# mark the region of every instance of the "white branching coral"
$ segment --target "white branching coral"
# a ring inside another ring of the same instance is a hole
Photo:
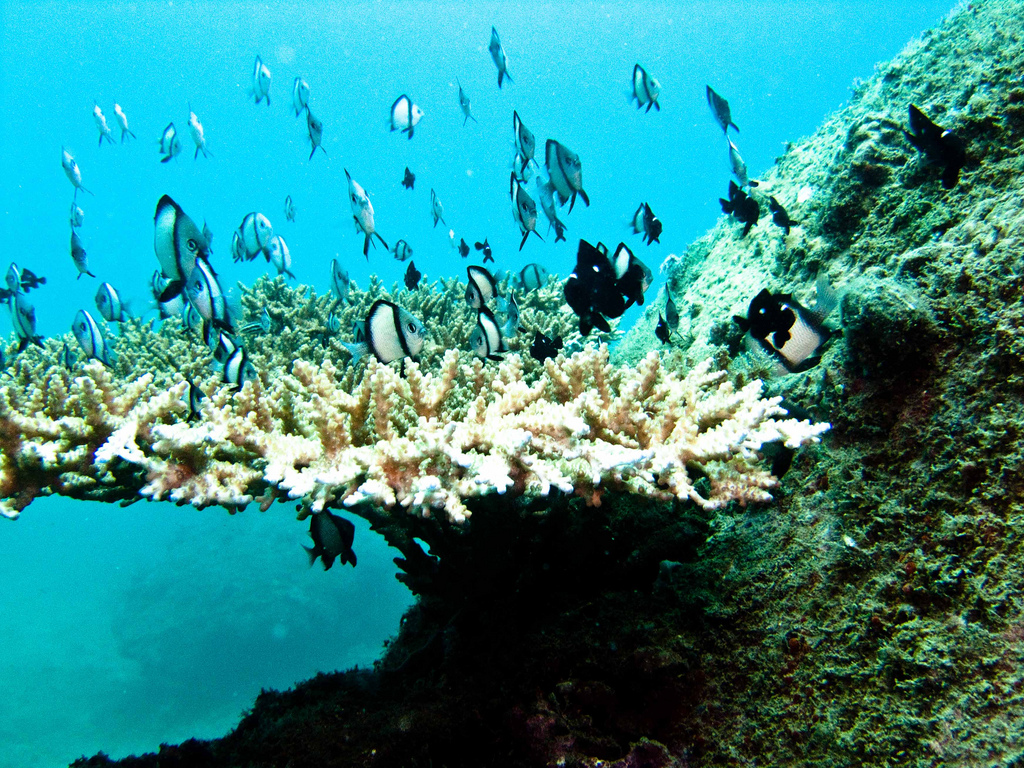
[[[407,361],[404,371],[372,361],[346,392],[332,363],[295,362],[289,375],[249,382],[236,395],[223,388],[204,401],[199,420],[188,422],[187,384],[156,390],[150,376],[119,384],[99,363],[92,363],[66,387],[62,378],[26,391],[0,388],[0,495],[3,513],[12,517],[36,495],[50,493],[107,500],[147,497],[203,506],[218,504],[234,510],[259,498],[299,499],[304,512],[365,504],[425,516],[440,514],[459,524],[471,516],[465,500],[493,493],[548,495],[552,489],[577,493],[594,505],[608,489],[660,499],[689,499],[705,508],[770,499],[769,490],[776,481],[758,459],[761,445],[779,440],[792,449],[816,440],[829,426],[787,418],[778,398],[762,399],[759,381],[738,389],[707,361],[683,377],[665,370],[654,351],[635,368],[615,368],[604,345],[546,362],[543,374],[530,384],[517,354],[496,365],[461,361],[458,352],[448,350],[438,371],[429,374]],[[708,478],[701,493],[697,479]]]

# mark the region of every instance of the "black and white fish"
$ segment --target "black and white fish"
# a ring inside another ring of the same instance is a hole
[[[208,323],[204,321],[203,328],[204,340],[212,351],[214,361],[219,364],[224,365],[231,356],[238,349],[239,345],[233,337],[224,331],[215,329]]]
[[[665,311],[664,315],[668,328],[672,331],[676,331],[678,328],[680,320],[678,310],[671,296],[666,293]]]
[[[671,331],[665,318],[659,313],[658,322],[655,329],[655,336],[662,344],[669,344],[671,337]]]
[[[98,325],[89,312],[80,309],[74,318],[72,329],[74,336],[88,359],[96,359],[109,368],[112,363],[109,347]]]
[[[469,119],[474,119],[474,122],[478,122],[471,112],[471,103],[469,98],[465,93],[460,83],[457,78],[457,83],[459,91],[458,95],[459,105],[464,115],[464,126],[466,125]]]
[[[186,285],[186,293],[190,306],[194,308],[202,318],[216,328],[232,332],[233,328],[232,314],[215,273],[206,259],[200,256],[195,258],[195,264]]]
[[[8,303],[15,335],[18,342],[18,352],[22,352],[30,343],[43,348],[42,339],[36,332],[36,315],[34,306],[29,302],[23,293],[18,292],[10,295],[8,299]]]
[[[278,275],[285,275],[293,280],[297,278],[291,270],[292,260],[289,249],[285,240],[281,235],[276,234],[271,237],[268,245],[266,253],[268,261],[277,271]]]
[[[516,110],[513,115],[514,142],[517,155],[521,156],[527,163],[535,158],[536,143],[534,135],[523,123]]]
[[[326,150],[322,147],[323,124],[319,119],[312,115],[312,112],[307,108],[306,112],[307,118],[307,126],[309,138],[311,142],[311,151],[309,157],[310,161],[315,153],[315,151],[318,147],[326,154]]]
[[[168,302],[183,291],[185,283],[192,272],[197,257],[208,258],[210,253],[208,241],[192,219],[167,195],[163,195],[158,202],[154,218],[154,248],[161,270],[162,276],[168,280],[161,293],[156,296],[158,302]]]
[[[247,259],[247,255],[244,240],[241,233],[241,230],[237,229],[233,232],[231,247],[231,254],[234,262],[240,262]]]
[[[543,180],[539,175],[536,180],[541,208],[549,222],[549,233],[552,227],[555,229],[555,242],[566,240],[565,235],[566,225],[557,217],[557,209],[554,200],[554,186],[548,181]]]
[[[111,131],[108,125],[105,117],[101,109],[98,104],[94,102],[93,117],[99,133],[99,145],[101,147],[105,138],[109,143],[114,144]]]
[[[728,138],[728,129],[731,125],[738,133],[740,129],[732,121],[730,108],[727,100],[722,97],[707,84],[706,89],[707,102],[716,121]]]
[[[396,99],[391,108],[390,119],[390,131],[398,130],[407,134],[408,140],[413,137],[414,129],[424,114],[419,106],[414,104],[408,95],[403,94]]]
[[[378,238],[384,247],[388,249],[387,244],[375,229],[374,210],[371,202],[366,192],[349,174],[347,170],[345,171],[349,186],[348,192],[351,209],[356,226],[365,236],[363,250],[364,256],[368,259],[368,250],[374,235]]]
[[[291,195],[287,195],[285,199],[284,209],[286,220],[294,223],[296,211]]]
[[[349,521],[325,510],[310,515],[310,535],[313,541],[314,547],[303,547],[309,555],[310,567],[319,557],[325,570],[331,569],[336,557],[342,565],[349,563],[354,567],[356,566],[356,556],[352,549],[354,537],[354,525]]]
[[[539,331],[536,331],[534,339],[530,346],[529,351],[530,356],[537,361],[542,362],[546,359],[556,357],[563,345],[563,339],[559,336],[552,339]]]
[[[533,168],[534,164],[532,160],[528,160],[518,153],[517,153],[513,159],[511,166],[514,174],[519,182],[523,184],[528,183],[533,176]]]
[[[187,379],[188,387],[188,415],[186,420],[190,422],[197,420],[201,417],[202,403],[206,396],[202,389],[190,379]]]
[[[19,269],[16,263],[12,262],[6,274],[5,279],[8,290],[8,295],[19,292],[25,293],[46,283],[46,278],[35,275],[29,268]]]
[[[481,358],[493,360],[501,360],[500,355],[508,351],[504,343],[501,330],[492,312],[485,306],[478,307],[477,323],[470,337],[470,345],[474,353]]]
[[[96,306],[103,319],[109,322],[122,323],[131,317],[127,302],[123,302],[115,288],[109,282],[105,282],[100,285],[95,297]]]
[[[300,115],[303,110],[307,110],[310,91],[308,83],[302,77],[296,77],[293,82],[292,97],[296,118]]]
[[[164,130],[159,143],[159,152],[164,156],[161,160],[162,163],[167,163],[181,152],[181,143],[174,124],[172,121]]]
[[[567,303],[579,318],[580,333],[585,336],[595,327],[606,333],[611,331],[608,319],[620,317],[633,303],[643,304],[644,295],[652,280],[651,272],[640,260],[635,257],[625,243],[620,243],[610,258],[607,249],[600,243],[595,247],[581,239],[578,251],[576,267],[564,285],[564,293]]]
[[[791,227],[799,225],[799,222],[791,218],[785,209],[777,200],[774,196],[769,196],[769,209],[772,214],[772,222],[784,230],[785,235],[789,236]]]
[[[944,188],[949,189],[955,187],[959,179],[960,171],[967,162],[966,146],[963,141],[957,134],[934,123],[917,107],[911,103],[909,107],[909,123],[910,131],[904,131],[905,136],[912,145],[926,156],[928,160],[943,166],[941,180]]]
[[[243,346],[238,346],[225,362],[223,372],[223,382],[228,385],[230,389],[236,391],[242,388],[245,383],[256,378],[256,371],[250,360]]]
[[[194,159],[197,159],[199,152],[201,151],[207,159],[212,155],[207,151],[204,129],[195,112],[191,110],[191,106],[189,104],[189,115],[188,126],[191,137],[195,145]]]
[[[492,33],[488,49],[498,71],[498,84],[501,89],[503,81],[506,77],[512,83],[512,78],[508,71],[508,59],[496,30],[492,25]]]
[[[82,242],[76,230],[72,229],[71,233],[70,248],[71,256],[75,266],[79,273],[76,279],[80,278],[84,274],[94,278],[95,275],[89,271],[88,262],[88,258]]]
[[[411,291],[416,289],[423,274],[415,267],[414,261],[410,261],[404,276],[404,283],[407,289]]]
[[[365,320],[356,319],[352,321],[351,332],[353,338],[353,342],[356,344],[362,343],[366,341],[366,331]]]
[[[489,261],[494,262],[492,250],[488,242],[487,238],[482,242],[475,242],[474,246],[476,250],[482,252],[483,256],[483,263],[485,264]]]
[[[343,269],[337,259],[332,259],[331,270],[331,292],[335,297],[338,302],[346,302],[348,298],[351,284],[347,270]]]
[[[522,237],[519,249],[521,251],[524,246],[530,232],[534,233],[539,239],[544,240],[536,230],[537,214],[536,204],[522,185],[518,181],[513,173],[510,177],[510,192],[514,218],[520,229]]]
[[[114,108],[115,117],[119,125],[121,132],[121,144],[125,142],[127,137],[136,138],[134,133],[128,129],[128,118],[119,104],[115,103]]]
[[[467,268],[468,281],[465,296],[468,305],[473,309],[479,309],[492,299],[499,295],[496,281],[492,274],[484,267],[472,265]]]
[[[82,186],[82,178],[80,168],[72,155],[67,149],[62,147],[62,166],[69,180],[73,185],[75,189],[75,195],[77,198],[77,191],[81,190],[91,195],[94,194]]]
[[[443,218],[443,206],[437,196],[435,191],[431,188],[431,212],[433,220],[433,225],[435,228],[439,220],[447,226]]]
[[[415,174],[406,166],[404,173],[404,177],[402,183],[403,187],[410,190],[414,189],[415,178]]]
[[[255,60],[252,78],[252,86],[248,93],[255,98],[255,103],[258,104],[265,98],[269,108],[270,104],[270,96],[269,92],[272,80],[272,76],[269,70],[262,61],[261,57],[257,55]]]
[[[458,247],[458,252],[462,258],[467,258],[469,254],[470,250],[469,246],[466,242],[464,238],[461,238]]]
[[[537,290],[546,285],[548,278],[548,271],[544,266],[538,263],[529,263],[517,274],[516,279],[517,283],[521,290],[528,292]]]
[[[754,197],[746,193],[730,180],[729,189],[729,200],[718,198],[724,213],[729,214],[745,225],[741,237],[746,236],[754,225],[758,222],[760,215],[760,206]]]
[[[81,227],[84,221],[84,211],[73,202],[70,210],[69,219],[72,230],[73,229]]]
[[[640,204],[631,221],[631,224],[634,234],[643,234],[644,241],[649,245],[655,242],[660,242],[659,238],[663,228],[662,222],[655,216],[648,203],[645,202]]]
[[[272,326],[271,318],[266,307],[263,307],[259,316],[255,319],[248,322],[239,329],[240,333],[247,334],[265,334],[270,333]]]
[[[422,350],[427,332],[421,322],[405,309],[389,301],[377,300],[372,306],[363,325],[364,341],[353,343],[344,343],[355,361],[368,353],[372,353],[379,362],[387,363],[408,357],[415,358]]]
[[[325,328],[330,335],[335,335],[340,331],[342,323],[340,318],[334,310],[331,310],[328,314],[325,324]]]
[[[789,294],[774,294],[765,288],[751,300],[746,318],[734,316],[734,321],[767,352],[789,372],[800,372],[808,369],[818,362],[824,346],[834,333],[823,322],[838,303],[838,296],[828,283],[823,273],[819,273],[816,286],[817,302],[814,311],[805,308]]]
[[[553,185],[561,204],[570,201],[569,212],[571,212],[574,205],[577,194],[583,199],[585,205],[589,207],[589,199],[582,187],[582,172],[580,159],[577,154],[555,140],[549,139],[546,144],[546,165],[550,181]]]
[[[413,249],[411,247],[404,239],[401,239],[396,242],[392,250],[395,259],[401,261],[405,261],[412,257],[413,253]]]
[[[66,341],[63,342],[60,354],[60,361],[69,372],[73,370],[77,362],[78,358],[77,354],[73,351]]]
[[[177,291],[165,296],[165,292],[171,282],[161,274],[160,270],[156,270],[151,280],[151,291],[161,319],[166,319],[170,317],[180,315],[185,307],[184,294],[180,284]]]
[[[516,334],[520,328],[520,310],[513,291],[511,291],[508,300],[498,296],[497,303],[498,309],[505,317],[505,322],[501,329],[502,335],[506,338],[510,338]]]
[[[273,226],[267,217],[257,212],[250,212],[244,217],[239,229],[247,260],[252,260],[262,253],[269,261],[269,254],[268,249],[270,242],[274,235]]]
[[[649,112],[652,106],[660,112],[660,105],[658,101],[660,93],[660,84],[656,79],[651,77],[638,62],[634,67],[632,78],[632,94],[631,101],[636,100],[638,110],[646,105],[646,112]]]

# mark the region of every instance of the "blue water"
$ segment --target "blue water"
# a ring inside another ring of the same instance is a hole
[[[950,10],[951,0],[831,2],[731,2],[695,3],[272,3],[2,3],[0,9],[0,235],[5,257],[49,278],[46,287],[32,294],[43,335],[65,334],[77,309],[91,309],[99,280],[109,280],[142,312],[149,300],[155,203],[166,192],[214,232],[214,261],[227,283],[251,281],[268,268],[263,260],[232,266],[227,255],[232,232],[250,210],[264,212],[289,243],[299,281],[327,290],[329,260],[339,258],[363,287],[370,273],[398,282],[406,268],[379,247],[364,261],[346,197],[344,168],[371,194],[379,231],[390,244],[403,237],[427,279],[465,274],[466,263],[449,246],[447,228],[470,242],[488,237],[500,268],[516,270],[534,260],[563,275],[573,267],[576,239],[630,242],[652,268],[714,224],[730,176],[726,146],[704,103],[705,83],[729,99],[740,134],[735,138],[753,177],[768,167],[789,141],[809,133],[849,97],[849,86]],[[214,736],[229,728],[262,686],[286,686],[318,671],[371,663],[410,598],[396,581],[387,548],[362,526],[357,533],[358,569],[307,570],[300,546],[306,529],[286,506],[238,515],[144,503],[125,509],[46,499],[33,504],[18,522],[0,524],[0,768],[58,765],[101,748],[117,756],[193,735]],[[555,138],[580,153],[590,206],[562,212],[570,242],[554,245],[541,213],[542,241],[531,236],[522,252],[507,198],[514,107],[539,140]],[[97,279],[77,279],[69,254],[68,212],[73,192],[60,166],[61,145],[71,149],[94,196],[78,195],[86,219],[80,233]],[[290,88],[296,74],[310,82],[312,110],[324,122],[324,149],[310,160],[305,121],[291,113]],[[640,113],[627,100],[630,73],[638,61],[662,83],[662,112]],[[113,102],[122,104],[137,141],[100,148],[91,112],[96,100],[117,137]],[[405,92],[426,112],[411,141],[385,127],[390,104]],[[647,248],[625,226],[639,202],[648,201],[665,226],[660,245]],[[255,105],[246,95],[257,52],[272,71],[271,106]],[[500,90],[487,48],[492,23],[502,36],[514,82]],[[157,138],[173,119],[182,137],[183,153],[169,164],[158,163]],[[203,123],[212,158],[193,159],[187,125],[189,104]],[[478,123],[462,124],[455,77],[470,96]],[[430,188],[444,203],[447,227],[431,227]],[[290,193],[299,212],[295,224],[284,221],[283,200]],[[414,192],[399,184],[406,165],[418,175]],[[7,313],[0,310],[0,329],[10,332]]]

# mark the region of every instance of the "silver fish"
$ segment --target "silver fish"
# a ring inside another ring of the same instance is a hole
[[[638,62],[634,67],[632,79],[632,87],[633,91],[631,99],[636,101],[638,109],[643,108],[646,103],[646,112],[649,112],[652,106],[658,111],[660,111],[658,100],[660,93],[660,85],[657,80],[649,76],[645,69]]]
[[[181,143],[174,124],[172,121],[164,130],[159,143],[159,152],[165,156],[161,160],[162,164],[168,162],[179,154],[181,150]]]
[[[241,333],[269,333],[271,329],[271,318],[265,306],[261,312],[258,318],[247,323],[239,329]]]
[[[534,159],[535,155],[536,143],[534,135],[523,123],[516,110],[513,112],[513,119],[514,139],[516,152],[527,161]]]
[[[239,262],[247,259],[247,254],[243,238],[240,230],[235,230],[232,237],[231,252],[234,262]]]
[[[197,257],[208,258],[210,250],[208,241],[195,223],[172,198],[165,194],[158,202],[154,218],[154,249],[164,278],[168,281],[157,300],[165,303],[182,291],[186,282],[192,271]]]
[[[75,337],[87,358],[99,360],[104,366],[111,367],[111,357],[109,348],[98,325],[88,311],[80,309],[73,320],[72,330]]]
[[[256,372],[249,359],[244,347],[238,346],[224,363],[223,380],[232,389],[237,391],[247,382],[256,378]]]
[[[319,119],[312,115],[312,113],[308,108],[306,109],[308,134],[311,142],[311,151],[309,157],[310,161],[315,153],[315,151],[318,147],[326,154],[326,150],[322,147],[323,124]]]
[[[473,309],[479,309],[496,296],[499,295],[495,278],[485,267],[473,265],[466,268],[468,277],[465,298],[469,306]]]
[[[569,211],[571,213],[577,194],[582,198],[585,204],[589,207],[589,199],[582,187],[582,174],[580,158],[576,153],[554,140],[549,139],[546,144],[546,164],[550,180],[558,194],[561,205],[570,200]]]
[[[395,258],[400,261],[405,261],[412,257],[413,253],[413,248],[403,239],[396,242],[392,250],[392,252]]]
[[[207,159],[212,155],[207,151],[203,126],[189,104],[189,119],[188,123],[189,131],[195,145],[194,159],[197,159],[199,152],[201,151]]]
[[[269,92],[272,78],[271,74],[269,70],[262,61],[261,57],[257,55],[255,60],[253,72],[253,83],[249,93],[255,97],[255,103],[259,104],[265,97],[269,108],[270,104],[270,96]]]
[[[293,203],[291,196],[287,194],[285,201],[284,211],[286,216],[286,220],[294,223],[296,210]]]
[[[99,312],[105,321],[119,323],[129,319],[130,315],[126,304],[121,299],[115,288],[109,282],[105,282],[100,285],[95,297],[95,301]]]
[[[478,308],[477,323],[470,337],[470,344],[475,354],[484,359],[501,360],[500,354],[508,351],[505,345],[500,328],[493,314],[487,307]]]
[[[510,192],[514,218],[519,227],[522,234],[522,238],[519,249],[521,251],[531,231],[539,238],[544,240],[536,230],[537,215],[536,204],[525,189],[518,181],[514,173],[510,175]]]
[[[267,217],[257,212],[251,212],[244,217],[239,229],[244,247],[247,260],[251,260],[261,253],[267,254],[266,250],[274,233],[272,225]]]
[[[396,99],[391,108],[390,127],[391,131],[397,130],[407,134],[408,140],[413,137],[414,129],[424,114],[421,108],[413,103],[408,95],[403,94]]]
[[[556,234],[555,242],[566,240],[564,233],[566,229],[566,225],[557,217],[557,211],[554,200],[554,186],[548,181],[544,181],[539,175],[536,180],[538,191],[538,198],[540,202],[541,208],[549,222],[549,232],[553,226]]]
[[[433,219],[433,225],[435,228],[439,220],[446,225],[446,223],[443,218],[443,207],[435,191],[431,188],[431,211]]]
[[[94,102],[93,116],[99,133],[99,145],[101,147],[105,138],[109,143],[114,144],[111,132],[104,115],[99,105]]]
[[[532,263],[527,265],[518,273],[517,277],[518,283],[524,291],[532,291],[537,290],[542,287],[547,283],[548,274],[547,270],[543,265],[536,263]]]
[[[34,306],[28,302],[23,293],[13,293],[8,299],[8,305],[16,338],[18,342],[18,352],[23,351],[30,343],[43,348],[41,337],[36,334],[36,316]]]
[[[729,157],[731,169],[740,186],[749,186],[750,182],[748,177],[746,165],[738,151],[736,145],[727,137],[729,148]]]
[[[464,127],[467,123],[469,119],[473,119],[475,123],[479,121],[471,114],[471,103],[469,98],[465,93],[457,77],[457,83],[459,91],[458,95],[459,105],[464,115]]]
[[[331,270],[331,291],[339,302],[346,302],[350,291],[350,279],[347,271],[342,269],[337,259],[332,259]]]
[[[708,85],[706,88],[706,95],[709,106],[716,121],[727,136],[730,125],[739,133],[739,128],[732,121],[730,108],[727,100],[722,97],[717,93]]]
[[[70,210],[69,220],[72,228],[76,228],[81,227],[84,221],[84,211],[74,203],[73,203]]]
[[[386,363],[409,357],[415,358],[422,349],[426,334],[425,329],[421,322],[405,309],[391,302],[379,300],[372,305],[364,324],[365,341],[344,344],[353,356],[353,362],[369,352],[373,354],[379,362]]]
[[[492,25],[492,33],[488,49],[498,71],[498,84],[501,89],[503,80],[507,78],[509,82],[513,82],[511,75],[508,72],[508,59],[496,30]]]
[[[372,204],[366,192],[350,175],[346,168],[345,172],[349,185],[349,200],[352,213],[357,229],[365,234],[363,250],[364,256],[368,259],[368,250],[374,235],[378,238],[384,247],[388,249],[386,242],[375,230],[374,211]]]
[[[226,300],[216,276],[206,259],[198,256],[195,260],[195,265],[186,286],[186,293],[190,306],[194,307],[201,317],[217,328],[232,331],[232,322]]]
[[[119,104],[115,103],[114,108],[115,117],[121,129],[121,144],[125,142],[127,137],[136,138],[134,133],[129,130],[127,117],[122,108]]]
[[[185,307],[184,296],[180,286],[176,292],[172,292],[167,297],[163,296],[170,282],[156,269],[151,280],[151,290],[159,312],[161,319],[179,315]]]
[[[533,176],[533,161],[526,158],[517,152],[512,162],[513,173],[521,184],[527,184]]]
[[[27,293],[32,289],[46,283],[46,278],[37,276],[27,268],[20,270],[16,263],[12,262],[6,274],[5,278],[8,289],[7,294],[22,292]]]
[[[284,239],[281,235],[275,234],[271,239],[267,251],[267,256],[268,260],[275,268],[279,275],[286,275],[292,279],[296,279],[291,270],[292,260],[288,246]]]
[[[329,312],[325,326],[328,332],[332,334],[337,334],[341,328],[341,321],[336,312],[332,310]]]
[[[62,166],[69,180],[73,185],[75,189],[75,196],[77,199],[77,191],[81,190],[91,195],[94,194],[82,186],[82,178],[80,168],[72,155],[67,149],[62,147]]]
[[[72,259],[79,273],[76,279],[80,278],[84,274],[94,278],[96,276],[89,271],[87,255],[81,240],[76,230],[72,230],[70,247]]]
[[[293,84],[292,95],[294,108],[296,118],[304,110],[308,109],[308,103],[310,92],[309,84],[302,77],[295,77]]]
[[[507,300],[503,298],[498,298],[497,303],[499,310],[505,315],[506,321],[501,330],[503,337],[510,338],[518,332],[520,321],[520,311],[513,290]]]

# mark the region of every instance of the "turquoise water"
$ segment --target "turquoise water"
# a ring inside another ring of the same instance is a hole
[[[214,262],[227,283],[251,281],[268,268],[263,260],[233,266],[227,254],[232,232],[250,210],[264,212],[289,243],[298,280],[326,292],[330,259],[339,258],[361,286],[372,272],[397,282],[406,268],[379,247],[364,261],[347,202],[344,168],[371,194],[379,231],[389,244],[405,238],[426,277],[464,276],[466,263],[449,246],[447,227],[431,227],[430,188],[438,191],[449,227],[470,243],[488,237],[500,269],[516,270],[534,260],[563,275],[573,267],[577,238],[613,244],[623,238],[654,268],[715,222],[730,174],[726,147],[704,101],[705,83],[729,99],[740,132],[735,139],[753,177],[769,166],[787,141],[809,133],[849,96],[849,86],[950,10],[951,2],[759,2],[466,5],[419,2],[275,5],[3,3],[0,55],[0,233],[7,257],[49,279],[32,297],[44,336],[65,334],[78,308],[91,310],[98,282],[108,279],[142,312],[154,268],[152,211],[165,192],[214,232]],[[101,748],[116,756],[193,736],[215,736],[229,729],[262,686],[282,687],[321,671],[372,663],[410,598],[393,577],[392,555],[366,527],[357,527],[358,568],[306,569],[305,530],[288,506],[237,515],[154,504],[120,508],[53,500],[35,502],[18,522],[0,524],[0,767],[58,765]],[[531,237],[522,252],[507,200],[514,108],[539,139],[556,138],[579,153],[591,206],[561,211],[569,242],[554,244],[541,215],[543,242]],[[76,279],[68,248],[71,188],[60,166],[61,145],[73,151],[92,196],[78,195],[86,219],[80,232],[96,278]],[[290,83],[299,74],[310,83],[310,108],[324,124],[323,152],[310,156],[305,121],[291,113]],[[628,101],[629,74],[637,61],[662,82],[661,112],[640,113]],[[93,101],[102,107],[117,139],[113,102],[122,104],[138,140],[97,147]],[[389,106],[403,92],[426,112],[411,141],[386,129]],[[661,244],[646,248],[625,224],[643,199],[665,223]],[[273,73],[270,108],[245,97],[257,53]],[[502,36],[514,82],[500,90],[487,48],[492,23]],[[160,164],[156,140],[171,119],[179,129],[184,151],[170,163]],[[202,121],[212,158],[193,159],[187,128],[189,104]],[[455,77],[469,94],[478,122],[463,126]],[[400,187],[406,165],[418,175],[414,192]],[[299,209],[293,225],[282,214],[286,194]],[[0,310],[0,330],[11,332],[6,312]]]

